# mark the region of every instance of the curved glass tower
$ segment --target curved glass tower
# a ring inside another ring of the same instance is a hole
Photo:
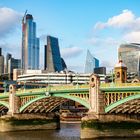
[[[99,66],[99,60],[97,58],[93,57],[89,50],[87,50],[86,62],[85,67],[85,73],[93,73],[94,72],[94,68],[98,68]]]
[[[29,69],[39,69],[39,38],[36,37],[36,24],[37,23],[33,22],[33,18],[32,15],[28,14],[27,14],[25,19],[23,19],[22,24],[22,63],[21,61],[22,65],[22,69],[26,70]]]

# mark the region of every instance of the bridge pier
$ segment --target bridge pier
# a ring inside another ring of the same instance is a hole
[[[20,108],[20,97],[18,96],[16,96],[16,87],[14,85],[10,85],[9,90],[9,110],[7,114],[1,117],[0,118],[0,132],[16,131],[29,130],[36,130],[55,129],[59,129],[60,127],[60,120],[59,116],[55,115],[56,114],[51,114],[48,116],[45,115],[47,114],[21,114],[19,110]]]
[[[16,89],[15,85],[10,85],[9,88],[9,108],[8,115],[14,116],[12,115],[17,114],[19,113],[20,103],[20,97],[14,95],[16,94]]]
[[[59,129],[60,127],[60,120],[58,116],[46,117],[45,115],[35,114],[15,114],[12,116],[6,115],[1,117],[0,120],[0,132],[18,131],[37,130],[52,130]]]
[[[90,82],[90,88],[89,92],[90,100],[90,108],[88,113],[87,116],[83,117],[81,123],[81,139],[91,138],[104,137],[140,137],[140,117],[137,116],[139,115],[133,115],[127,114],[129,115],[119,114],[113,114],[105,113],[105,95],[100,89],[100,84],[98,76],[94,75],[91,75]]]

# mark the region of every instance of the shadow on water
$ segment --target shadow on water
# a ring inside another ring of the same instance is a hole
[[[61,125],[61,129],[59,130],[44,130],[30,131],[14,132],[10,132],[0,133],[0,140],[80,140],[80,123],[62,123]],[[99,139],[81,139],[84,140],[139,140],[140,138],[101,138]]]

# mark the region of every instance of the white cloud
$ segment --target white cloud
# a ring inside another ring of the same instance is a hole
[[[93,37],[89,39],[88,40],[87,42],[92,45],[99,46],[114,46],[115,44],[115,46],[119,44],[120,42],[116,40],[111,37],[104,38],[98,37]]]
[[[133,31],[135,32],[131,32],[125,35],[124,36],[123,38],[125,38],[123,39],[129,42],[133,42],[140,43],[140,31]]]
[[[94,27],[95,30],[101,29],[99,30],[105,29],[109,29],[109,27],[112,27],[118,30],[115,31],[118,31],[122,34],[118,35],[121,37],[117,39],[121,41],[118,42],[131,42],[140,43],[140,17],[136,17],[134,13],[130,10],[123,10],[121,14],[117,15],[114,16],[109,18],[106,22],[97,22]],[[115,45],[118,41],[116,43],[115,39],[113,40],[111,40],[107,39],[111,37],[109,37],[105,38],[105,39],[93,37],[93,38],[90,39],[91,43],[94,44],[102,45],[104,42],[105,44],[110,42],[111,43]],[[112,36],[114,33],[113,31],[113,33]],[[117,35],[117,32],[116,33]]]
[[[14,58],[21,58],[21,47],[19,43],[16,44],[12,43],[13,44],[9,43],[0,43],[0,47],[2,48],[2,55],[6,56],[7,53],[11,53]]]
[[[83,51],[81,48],[74,46],[70,46],[72,47],[69,47],[61,49],[62,58],[63,56],[65,59],[68,58],[76,57],[80,55]]]
[[[14,30],[12,29],[15,29],[17,24],[20,24],[21,18],[21,14],[14,10],[10,8],[5,7],[1,7],[0,10],[0,37],[4,37],[5,35],[10,34],[8,33]]]
[[[94,27],[94,29],[103,29],[107,27],[122,28],[131,28],[129,27],[133,28],[132,24],[133,26],[134,24],[139,26],[140,28],[139,22],[140,24],[140,19],[135,17],[135,16],[132,11],[128,10],[123,10],[121,14],[114,16],[108,19],[107,22],[97,22]]]

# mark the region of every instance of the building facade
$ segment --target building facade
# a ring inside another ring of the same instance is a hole
[[[99,66],[99,60],[97,58],[93,57],[89,50],[87,50],[86,62],[85,67],[85,73],[93,73],[94,72],[94,68],[98,68]]]
[[[2,54],[2,49],[0,47],[0,75],[4,74],[4,56]]]
[[[8,53],[7,52],[6,59],[6,66],[5,73],[8,73],[8,63],[9,59],[13,58],[12,57],[12,55]]]
[[[40,83],[44,83],[52,85],[56,85],[71,84],[75,85],[88,84],[90,77],[91,74],[87,74],[75,73],[47,73],[40,70],[32,72],[29,71],[25,73],[27,74],[19,75],[18,75],[16,80],[19,82]],[[106,76],[104,75],[100,75],[99,74],[101,83],[106,81]]]
[[[13,69],[21,69],[21,59],[16,59],[11,56],[13,55],[8,53],[6,56],[6,73],[10,74],[13,73]]]
[[[19,59],[10,58],[8,61],[8,73],[13,73],[13,69],[21,69],[21,60]]]
[[[132,73],[133,72],[138,74],[139,76],[140,72],[140,44],[131,43],[129,44],[124,44],[120,45],[119,49],[118,50],[118,59],[121,59],[126,66],[127,67],[127,71],[128,73]]]
[[[2,52],[1,47],[0,50],[0,75],[4,74],[4,57],[1,52]]]
[[[106,75],[106,67],[97,67],[95,68],[94,69],[94,73],[97,74],[102,74]]]
[[[39,69],[39,49],[40,51],[39,46],[39,38],[36,37],[36,24],[33,20],[33,16],[29,14],[28,14],[23,18],[22,25],[22,62],[21,60],[22,65],[22,69]]]
[[[63,71],[66,67],[66,65],[64,61],[61,57],[60,51],[59,48],[58,38],[53,37],[51,36],[47,36],[47,45],[45,45],[45,49],[44,53],[45,51],[44,58],[44,70],[47,70],[49,72],[58,72]]]

